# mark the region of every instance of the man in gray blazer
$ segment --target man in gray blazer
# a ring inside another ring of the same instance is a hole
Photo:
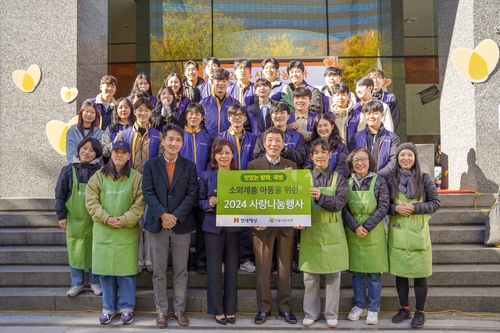
[[[163,154],[146,162],[143,175],[143,194],[148,207],[144,228],[150,245],[153,267],[153,281],[154,299],[158,315],[156,323],[159,328],[165,328],[167,324],[167,313],[168,307],[166,274],[170,247],[172,252],[173,278],[173,304],[175,316],[180,326],[189,326],[189,321],[185,314],[188,275],[187,270],[190,242],[190,232],[195,230],[195,221],[193,211],[198,195],[198,185],[196,165],[178,154],[183,144],[183,133],[181,128],[175,125],[167,124],[164,129],[161,143],[164,149]]]
[[[257,285],[257,299],[259,312],[254,319],[254,323],[259,325],[264,323],[270,315],[272,301],[271,290],[271,266],[273,251],[276,242],[276,259],[278,263],[278,284],[277,301],[279,309],[279,315],[285,318],[286,323],[295,324],[297,321],[295,315],[291,311],[290,303],[293,249],[295,242],[295,231],[293,227],[276,227],[268,228],[264,226],[253,228],[253,247],[255,256]],[[275,127],[271,127],[264,132],[264,146],[267,154],[248,163],[247,170],[274,170],[297,169],[296,163],[280,156],[284,146],[284,132]]]

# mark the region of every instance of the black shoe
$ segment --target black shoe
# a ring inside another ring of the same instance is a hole
[[[295,274],[301,273],[301,271],[298,267],[298,265],[297,261],[293,261],[292,266],[292,272]]]
[[[414,328],[421,328],[423,327],[426,320],[425,319],[425,315],[423,311],[417,310],[415,313],[411,322],[411,327]]]
[[[233,317],[226,317],[227,323],[231,324],[235,324],[236,323],[236,319],[234,315]]]
[[[279,316],[282,317],[284,317],[286,322],[290,324],[296,324],[297,322],[297,320],[295,316],[292,312],[279,312]]]
[[[411,319],[411,314],[410,310],[405,308],[401,307],[398,313],[392,317],[392,322],[398,324],[404,322],[405,319]]]
[[[217,319],[217,317],[215,317],[216,322],[219,324],[223,325],[227,325],[227,321],[225,317],[221,318],[222,319]]]
[[[200,266],[196,268],[196,273],[199,274],[207,274],[207,268],[204,266]]]
[[[270,317],[271,313],[269,312],[260,312],[255,316],[254,321],[254,323],[258,325],[260,325],[266,322],[266,318],[269,317]]]

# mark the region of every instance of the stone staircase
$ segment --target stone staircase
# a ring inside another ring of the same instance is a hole
[[[1,198],[0,203],[0,310],[40,310],[44,311],[65,310],[100,310],[102,305],[101,298],[95,296],[88,290],[74,298],[66,297],[70,279],[64,234],[58,226],[54,210],[54,199],[13,199]],[[441,195],[442,207],[431,219],[431,237],[433,244],[434,274],[428,279],[429,290],[426,311],[438,311],[452,309],[470,312],[500,312],[500,278],[500,248],[483,246],[485,212],[473,208],[474,195]],[[189,271],[187,312],[206,312],[206,275],[198,275],[193,270]],[[255,275],[240,271],[238,307],[239,312],[256,312],[255,287]],[[154,311],[151,274],[145,271],[138,275],[137,286],[137,310]],[[382,310],[396,310],[399,306],[395,288],[395,277],[386,272],[383,276]],[[340,312],[348,312],[352,306],[352,285],[349,273],[342,273]],[[303,285],[302,274],[293,274],[292,311],[302,312]],[[478,207],[489,208],[494,199],[492,195],[482,195],[477,201]],[[273,285],[276,286],[276,275],[273,273]],[[172,281],[170,272],[169,279],[169,290]],[[275,303],[272,311],[278,311]]]

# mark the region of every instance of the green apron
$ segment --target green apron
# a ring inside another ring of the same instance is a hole
[[[86,208],[85,201],[85,193],[87,184],[78,182],[75,167],[72,167],[72,193],[65,205],[67,209],[67,221],[66,240],[68,251],[69,265],[74,268],[84,270],[92,267],[92,232],[93,222],[91,217]]]
[[[388,260],[388,255],[385,230],[383,220],[377,226],[368,233],[364,238],[358,238],[354,232],[350,230],[347,226],[345,227],[349,252],[349,270],[354,272],[367,273],[378,273],[387,271],[389,267]],[[369,191],[356,191],[352,190],[353,184],[353,178],[349,179],[349,194],[348,203],[350,211],[359,225],[361,225],[371,216],[378,206],[374,191],[377,176],[374,176],[371,180]]]
[[[427,214],[413,214],[407,217],[399,215],[390,216],[388,236],[388,243],[390,267],[391,274],[402,277],[413,278],[423,278],[432,275],[432,255],[430,235],[428,222],[431,216]],[[405,194],[399,193],[397,201],[399,203],[405,202],[410,203],[421,202],[421,200],[414,200],[406,198]]]
[[[129,276],[137,274],[138,251],[139,244],[140,228],[138,223],[132,228],[124,227],[117,229],[102,223],[94,223],[93,254],[93,265],[92,269],[94,274],[110,276]],[[113,217],[117,217],[122,215],[127,212],[133,203],[132,180],[135,170],[131,170],[130,175],[127,180],[123,182],[113,181],[108,181],[104,175],[102,187],[100,194],[100,202],[104,209]]]
[[[347,270],[349,266],[347,242],[343,228],[342,212],[331,212],[324,209],[317,204],[311,196],[311,227],[308,227],[301,231],[299,259],[299,267],[301,271],[317,274],[329,274]],[[319,187],[322,194],[334,196],[336,192],[337,177],[338,173],[334,172],[331,187]]]

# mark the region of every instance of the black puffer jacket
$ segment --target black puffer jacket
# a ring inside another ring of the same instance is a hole
[[[438,193],[434,183],[430,177],[427,173],[422,173],[423,182],[425,194],[425,196],[422,203],[413,203],[415,210],[413,214],[431,214],[435,212],[439,209],[440,205],[440,201]],[[395,211],[396,204],[391,201],[389,210],[388,215],[395,215],[399,214]],[[389,192],[392,188],[392,183],[393,179],[388,182]]]
[[[363,223],[363,227],[369,232],[375,228],[384,218],[388,213],[390,202],[390,196],[386,181],[383,177],[379,176],[378,175],[374,188],[375,197],[378,204],[377,208],[371,216]],[[354,218],[347,203],[342,212],[345,226],[346,225],[354,232],[359,225]],[[353,187],[348,190],[357,191],[367,191],[370,187],[371,179],[377,174],[371,173],[361,180],[361,188],[353,181]]]

